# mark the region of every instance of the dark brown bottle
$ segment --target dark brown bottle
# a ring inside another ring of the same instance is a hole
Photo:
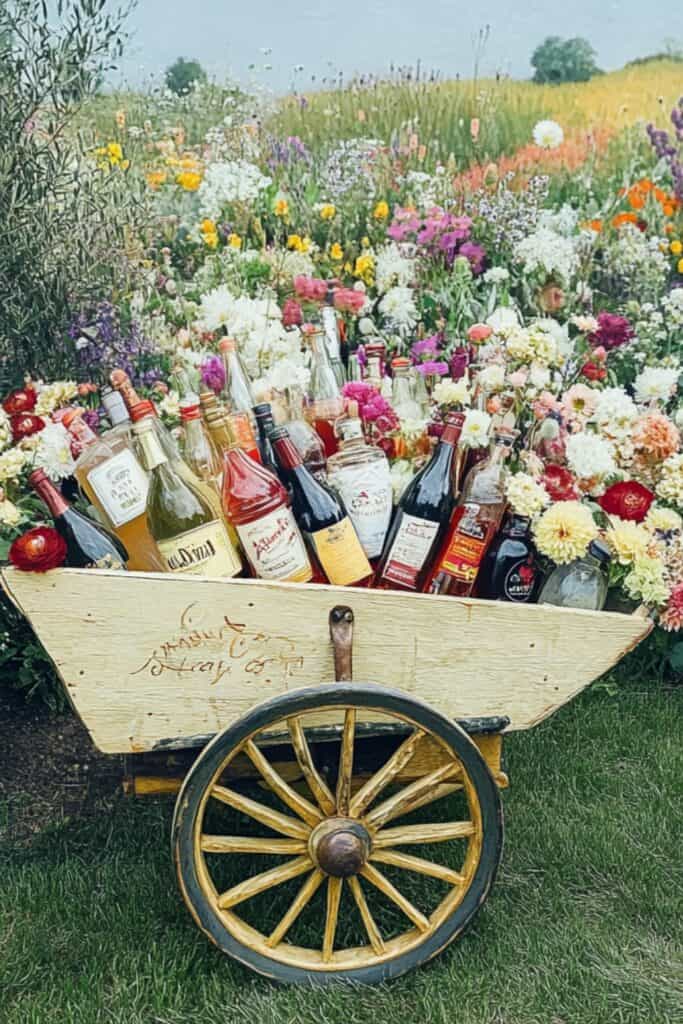
[[[521,603],[533,603],[537,596],[539,584],[542,578],[536,560],[536,554],[531,538],[531,519],[510,512],[505,519],[501,530],[491,546],[484,560],[479,577],[476,595],[483,598]]]
[[[269,434],[275,427],[271,403],[261,403],[253,407],[253,411],[256,422],[258,435],[257,440],[258,448],[262,464],[277,476],[279,475],[278,465],[274,455],[272,445],[270,441]]]

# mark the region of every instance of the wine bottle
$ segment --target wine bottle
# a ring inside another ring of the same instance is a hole
[[[274,421],[271,403],[262,403],[255,406],[253,410],[257,425],[259,454],[262,464],[277,476],[278,469],[269,436],[269,432],[274,428]]]
[[[136,422],[133,429],[139,442],[145,466],[150,475],[150,484],[147,505],[147,514],[149,529],[157,544],[168,572],[207,576],[234,577],[242,570],[242,564],[231,542],[224,521],[216,517],[215,511],[199,489],[179,474],[164,452],[155,432],[152,418],[146,417]]]
[[[303,393],[297,386],[286,389],[288,418],[286,424],[290,438],[299,452],[304,464],[315,477],[324,482],[326,478],[326,461],[324,445],[319,435],[306,420],[303,413]]]
[[[342,388],[346,382],[346,376],[341,355],[341,341],[336,311],[334,303],[334,281],[328,281],[325,302],[321,310],[321,316],[327,353],[338,387]]]
[[[102,526],[87,516],[73,508],[51,481],[43,469],[36,469],[29,475],[28,482],[48,508],[53,519],[55,528],[66,541],[67,551],[65,563],[68,567],[81,568],[93,568],[124,569],[128,558],[128,553],[121,541]]]
[[[270,438],[281,473],[291,488],[293,513],[315,558],[329,582],[342,586],[360,583],[373,575],[371,567],[342,499],[328,486],[315,478],[303,464],[300,454],[291,440],[286,427],[279,427],[270,432]]]
[[[454,503],[452,468],[455,452],[465,418],[463,413],[452,413],[447,416],[445,429],[430,460],[409,483],[400,500],[392,528],[389,533],[379,565],[376,578],[378,587],[416,591],[420,590],[449,521]]]
[[[312,358],[309,391],[309,400],[306,411],[307,417],[322,440],[327,457],[337,451],[337,441],[335,433],[335,423],[344,412],[344,402],[328,355],[328,351],[321,332],[313,329],[307,336],[311,349]]]

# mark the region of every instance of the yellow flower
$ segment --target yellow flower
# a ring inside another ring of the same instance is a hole
[[[651,507],[644,521],[644,527],[652,533],[659,531],[666,533],[670,531],[674,532],[683,530],[683,519],[675,510],[655,504]]]
[[[164,184],[167,178],[166,172],[162,170],[155,170],[147,173],[146,178],[149,187],[153,189],[157,189]]]
[[[369,248],[371,243],[370,244],[370,240],[368,236],[364,236],[361,240],[361,246],[364,248]]]
[[[228,245],[235,249],[240,249],[242,244],[241,236],[235,233],[231,233],[228,237]]]
[[[218,245],[218,234],[215,232],[207,232],[203,234],[203,239],[205,243],[208,247],[212,249],[216,249]]]
[[[680,255],[683,251],[683,244],[680,240],[675,240],[670,243],[670,250],[672,254],[676,255]]]
[[[289,212],[289,207],[288,202],[285,198],[281,198],[276,200],[274,208],[275,215],[283,218],[287,217]]]
[[[339,261],[343,259],[344,254],[343,249],[339,243],[335,242],[330,247],[329,253],[332,260]]]
[[[645,527],[634,522],[621,520],[617,517],[613,517],[611,527],[607,534],[608,543],[614,552],[619,565],[629,565],[639,558],[647,554],[652,538]]]
[[[389,213],[389,207],[386,201],[382,200],[377,203],[374,209],[373,213],[373,217],[377,220],[384,220],[388,217]]]
[[[115,112],[115,121],[118,127],[122,130],[125,126],[126,120],[126,114],[124,110],[121,109]]]
[[[553,505],[542,514],[535,528],[535,540],[538,550],[558,564],[567,563],[585,554],[591,541],[595,539],[598,533],[593,517],[588,508],[577,501],[561,501]]]
[[[287,246],[288,248],[299,252],[303,251],[303,242],[301,236],[297,234],[290,234],[287,239]]]
[[[324,220],[329,220],[333,219],[336,213],[336,208],[333,204],[329,203],[324,203],[321,207],[319,211],[320,217]]]
[[[201,183],[202,177],[199,173],[191,171],[182,171],[176,178],[176,183],[187,191],[196,191]]]
[[[305,236],[302,240],[302,247],[300,251],[306,253],[311,248],[312,242],[311,237]]]
[[[208,233],[216,233],[216,225],[214,221],[210,219],[204,219],[201,223],[200,227],[200,231],[205,234]]]
[[[364,253],[356,259],[353,272],[354,276],[363,280],[368,286],[374,283],[374,257],[369,253]]]

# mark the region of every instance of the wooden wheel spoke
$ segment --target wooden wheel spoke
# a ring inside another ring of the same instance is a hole
[[[202,851],[208,853],[245,854],[302,854],[306,852],[307,846],[306,841],[295,839],[259,838],[251,837],[211,835],[203,834],[200,842]]]
[[[354,897],[373,950],[378,955],[384,952],[384,944],[379,930],[367,904],[363,891],[357,877],[351,876],[348,880],[349,886]]]
[[[329,815],[333,814],[336,806],[334,797],[329,788],[318,772],[314,764],[311,753],[301,722],[298,718],[289,718],[287,722],[295,755],[302,773],[308,785],[324,814]]]
[[[351,784],[353,768],[356,710],[349,707],[345,713],[339,760],[338,776],[336,790],[336,806],[338,815],[348,815],[351,793]]]
[[[410,760],[414,754],[417,747],[425,735],[422,730],[416,729],[394,752],[385,763],[362,787],[352,799],[349,812],[352,817],[359,817],[378,795],[396,776]]]
[[[429,920],[402,894],[396,888],[385,876],[368,862],[361,871],[361,875],[372,884],[397,906],[415,925],[419,930],[424,932],[428,930],[430,926]]]
[[[469,837],[475,834],[475,825],[470,821],[443,823],[429,823],[384,829],[377,833],[373,840],[373,848],[378,849],[409,844],[427,844]]]
[[[322,950],[322,957],[324,961],[329,961],[333,953],[339,910],[343,879],[336,877],[328,877],[326,916]]]
[[[390,820],[415,809],[438,798],[436,791],[442,782],[461,770],[459,764],[454,761],[445,764],[407,786],[383,802],[367,815],[366,822],[370,828],[380,828]]]
[[[305,855],[254,876],[229,889],[218,897],[217,904],[220,909],[227,909],[240,903],[271,888],[279,885],[311,869],[313,865],[309,856]]]
[[[387,864],[428,876],[439,879],[451,885],[460,885],[465,881],[465,877],[460,873],[450,868],[425,859],[407,854],[396,850],[382,849],[373,852],[371,861]]]
[[[266,945],[272,948],[281,942],[295,921],[317,890],[325,878],[324,873],[319,869],[315,869],[303,884],[288,910],[266,941]]]
[[[248,740],[243,748],[272,791],[292,810],[312,827],[322,820],[322,814],[319,809],[298,793],[287,783],[273,767],[253,740]]]
[[[303,822],[274,810],[259,802],[221,785],[214,785],[211,791],[211,796],[218,800],[260,822],[275,831],[293,838],[307,839],[310,830]]]

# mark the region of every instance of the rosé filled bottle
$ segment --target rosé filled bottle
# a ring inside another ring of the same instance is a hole
[[[307,417],[322,440],[327,457],[337,451],[337,441],[335,431],[335,423],[344,412],[344,402],[330,361],[325,343],[321,332],[313,329],[307,336],[311,347],[312,359],[309,400],[306,412]]]

